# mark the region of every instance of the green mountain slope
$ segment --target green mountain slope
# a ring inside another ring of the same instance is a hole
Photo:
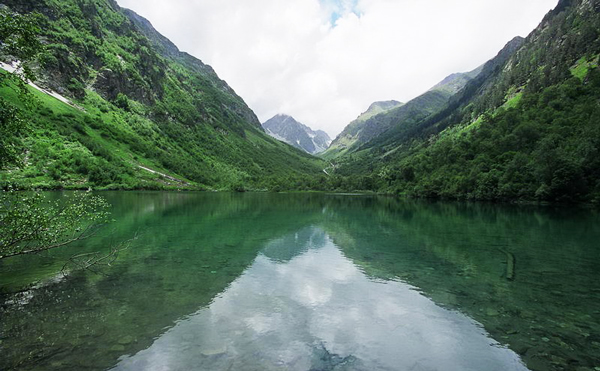
[[[328,149],[320,156],[327,159],[332,159],[348,152],[356,144],[364,140],[362,132],[367,126],[366,122],[370,119],[378,115],[403,105],[403,103],[393,100],[372,103],[367,110],[360,115],[345,128],[332,142]]]
[[[496,87],[494,77],[500,73],[500,66],[504,65],[523,43],[525,39],[517,37],[512,40],[491,60],[471,72],[463,74],[454,74],[448,77],[417,99],[435,94],[442,94],[446,99],[436,105],[432,105],[425,115],[409,115],[405,117],[392,117],[387,119],[395,122],[385,134],[374,138],[366,145],[361,150],[375,148],[382,153],[387,153],[397,150],[400,145],[417,137],[425,138],[439,131],[439,127],[447,125],[447,120],[453,120],[460,107],[466,103],[483,95],[488,91]]]
[[[524,41],[514,39],[496,59],[486,64],[480,74],[450,99],[446,107],[436,114],[415,123],[410,130],[396,129],[374,139],[357,153],[337,159],[337,174],[348,175],[370,172],[365,181],[359,182],[379,191],[401,193],[423,197],[434,197],[493,200],[600,201],[600,74],[597,67],[600,50],[600,2],[580,0],[563,0]]]
[[[1,0],[2,4],[19,13],[37,12],[42,14],[42,36],[46,49],[40,61],[38,85],[59,93],[72,100],[72,106],[35,91],[38,101],[37,108],[30,112],[31,132],[24,140],[25,167],[0,174],[3,183],[15,183],[22,186],[136,188],[178,187],[239,188],[270,188],[292,179],[311,177],[322,172],[322,161],[270,138],[264,133],[256,116],[225,82],[219,79],[211,67],[183,52],[155,30],[148,21],[128,10],[121,9],[113,0]],[[4,87],[0,93],[16,105],[22,104],[9,87]],[[3,56],[4,61],[10,61],[10,56]]]
[[[338,137],[334,140],[329,148],[321,157],[331,160],[337,157],[355,152],[365,148],[372,147],[370,143],[378,138],[388,137],[395,130],[404,130],[411,127],[416,123],[444,108],[449,99],[480,73],[482,66],[473,71],[466,73],[456,73],[447,77],[428,91],[405,104],[394,101],[382,102],[376,102],[371,105],[368,110],[347,126]]]

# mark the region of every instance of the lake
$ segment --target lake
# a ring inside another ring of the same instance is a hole
[[[600,214],[586,209],[414,201],[361,195],[217,193],[104,192],[116,220],[91,239],[40,255],[7,259],[0,262],[0,369],[5,370],[422,370],[600,370]],[[98,273],[75,271],[67,275],[59,273],[72,254],[105,250],[137,236],[110,266],[98,267]]]

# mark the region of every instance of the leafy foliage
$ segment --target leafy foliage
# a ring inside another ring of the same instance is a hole
[[[242,185],[247,189],[267,189],[271,178],[308,177],[320,174],[325,163],[268,137],[262,130],[257,118],[241,99],[220,79],[209,66],[179,50],[153,29],[147,21],[132,12],[120,9],[114,2],[106,0],[31,0],[26,2],[6,0],[6,4],[20,13],[36,11],[42,14],[43,36],[47,43],[40,72],[49,87],[70,96],[81,109],[71,107],[36,92],[40,108],[32,111],[26,119],[31,122],[33,131],[25,140],[29,153],[19,153],[28,160],[25,167],[0,175],[0,185],[12,184],[21,188],[41,187],[46,188],[159,188],[230,189]],[[14,105],[20,106],[19,98],[4,88],[0,94]]]
[[[337,175],[347,179],[358,175],[365,181],[364,173],[371,174],[371,180],[362,183],[374,191],[423,197],[488,200],[513,200],[567,202],[600,202],[600,166],[598,159],[600,144],[600,87],[597,63],[600,52],[600,21],[598,5],[594,2],[576,1],[563,1],[525,41],[515,39],[493,60],[484,66],[482,73],[451,98],[447,106],[437,113],[423,119],[418,119],[409,126],[396,122],[396,126],[357,151],[334,160]]]
[[[35,14],[22,15],[13,13],[6,9],[0,9],[0,54],[7,56],[11,56],[21,61],[21,69],[19,73],[24,80],[33,79],[33,73],[31,69],[30,64],[42,49],[42,45],[38,39],[40,33],[40,29],[38,25],[39,19],[39,15]]]
[[[0,192],[0,259],[12,256],[38,252],[47,250],[65,245],[74,241],[89,237],[97,228],[108,221],[108,205],[104,199],[87,192],[78,192],[68,197],[64,197],[57,201],[50,201],[40,193],[29,195],[11,190]]]
[[[600,145],[599,108],[597,102],[600,98],[599,71],[592,70],[588,83],[584,84],[575,78],[547,89],[540,93],[526,94],[515,108],[502,109],[492,116],[487,116],[475,127],[459,127],[443,132],[433,143],[421,144],[414,153],[388,168],[395,176],[389,180],[389,187],[404,189],[417,196],[497,200],[592,201],[597,195],[597,187],[600,164],[598,158]]]
[[[70,197],[64,197],[60,201],[48,202],[39,192],[32,195],[15,192],[11,188],[0,192],[0,259],[13,256],[38,252],[60,247],[91,235],[95,229],[106,222],[108,217],[107,204],[103,198],[86,193],[78,193]],[[21,137],[26,130],[23,108],[34,108],[33,101],[25,85],[28,79],[33,78],[33,74],[28,67],[42,49],[37,37],[40,30],[36,25],[36,16],[12,14],[5,9],[0,9],[0,23],[1,51],[21,59],[20,69],[13,73],[0,75],[0,86],[12,93],[14,103],[0,97],[0,170],[9,165],[18,165],[18,151]]]
[[[19,160],[19,155],[21,151],[19,138],[25,127],[25,123],[19,110],[9,103],[4,99],[0,97],[0,170],[10,164],[16,164]]]
[[[0,55],[15,57],[22,61],[16,71],[12,73],[0,73],[0,87],[11,86],[16,90],[18,99],[27,104],[29,100],[25,83],[29,79],[33,79],[34,75],[29,65],[43,48],[37,38],[40,30],[36,23],[38,17],[34,15],[23,16],[12,13],[6,9],[0,9]],[[5,99],[0,96],[0,170],[10,164],[18,163],[21,142],[20,138],[26,131],[26,124],[21,111]]]

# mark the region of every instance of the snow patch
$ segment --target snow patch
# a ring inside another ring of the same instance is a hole
[[[75,104],[67,98],[58,93],[48,89],[43,88],[30,81],[29,80],[28,85],[43,93],[53,97],[58,100],[82,111],[86,111],[83,108]],[[18,72],[20,68],[20,62],[17,61],[10,64],[5,64],[7,63],[0,62],[0,67],[10,73]]]

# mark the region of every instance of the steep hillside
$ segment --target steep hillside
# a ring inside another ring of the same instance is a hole
[[[392,100],[388,101],[381,101],[372,103],[367,110],[358,117],[354,122],[363,122],[379,114],[401,106],[405,103]]]
[[[300,123],[290,116],[279,114],[263,123],[262,125],[268,135],[285,142],[310,154],[317,154],[326,150],[331,142],[329,135],[323,131],[319,130],[315,131],[307,126]]]
[[[344,130],[332,143],[330,147],[322,156],[327,159],[331,159],[358,151],[362,148],[371,147],[370,143],[378,138],[388,137],[393,130],[404,130],[410,127],[444,108],[452,96],[464,87],[469,81],[478,76],[483,67],[479,67],[473,71],[466,73],[458,73],[452,74],[423,94],[405,104],[394,101],[386,102],[375,102],[367,111],[354,121],[349,124]]]
[[[388,101],[373,102],[367,110],[360,115],[353,121],[349,124],[344,129],[332,142],[328,149],[322,155],[323,158],[331,159],[347,152],[353,145],[359,141],[361,137],[361,133],[365,127],[365,123],[370,119],[378,115],[403,105],[403,103],[393,100]]]
[[[470,104],[472,100],[478,99],[486,92],[496,88],[495,78],[501,73],[500,67],[504,65],[523,44],[524,39],[520,37],[515,37],[491,60],[471,72],[463,74],[454,74],[448,77],[417,99],[428,96],[435,93],[442,94],[447,98],[445,102],[441,102],[425,116],[410,114],[406,117],[385,117],[394,123],[384,134],[374,138],[366,145],[362,146],[361,150],[376,148],[379,152],[386,153],[397,150],[399,145],[416,138],[425,138],[442,130],[449,120],[453,120],[463,106]]]
[[[483,70],[485,65],[482,65],[474,70],[466,73],[455,73],[450,75],[429,90],[439,90],[447,92],[454,95],[467,85],[467,83],[477,77]]]
[[[337,174],[360,174],[368,170],[370,174],[359,183],[380,191],[403,193],[423,197],[433,197],[502,200],[586,201],[600,202],[600,73],[597,68],[600,51],[600,2],[585,0],[561,0],[558,5],[525,40],[515,38],[496,58],[485,65],[481,73],[450,99],[446,107],[436,114],[415,123],[410,130],[397,130],[378,137],[358,153],[338,159]]]
[[[0,3],[19,13],[39,12],[45,51],[40,58],[37,85],[65,96],[74,103],[70,106],[38,92],[37,109],[30,111],[31,131],[24,143],[23,157],[27,166],[1,174],[3,184],[15,183],[21,186],[151,188],[171,185],[216,188],[267,188],[283,179],[312,176],[321,172],[323,166],[320,161],[280,143],[265,134],[256,116],[225,82],[218,77],[211,67],[183,52],[154,29],[149,22],[131,11],[122,9],[112,0],[2,0]],[[18,106],[22,104],[10,88],[4,87],[0,94]],[[13,59],[5,54],[2,58],[7,63]]]

